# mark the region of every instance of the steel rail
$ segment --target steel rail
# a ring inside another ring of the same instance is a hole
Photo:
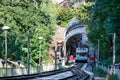
[[[23,75],[17,76],[12,76],[4,77],[0,77],[0,80],[21,80],[34,79],[44,77],[42,78],[49,76],[57,75],[61,73],[68,72],[66,71],[70,71],[74,74],[67,77],[59,79],[62,80],[77,80],[75,79],[80,80],[89,80],[89,77],[90,75],[83,71],[81,69],[83,65],[83,62],[82,64],[78,64],[75,66],[70,67],[68,68],[56,70],[43,72],[36,74]]]
[[[59,74],[57,73],[62,73],[68,71],[72,71],[70,70],[74,67],[69,67],[71,68],[68,68],[56,70],[43,72],[36,74],[22,75],[16,76],[12,76],[0,77],[0,80],[17,80],[26,79],[30,79],[34,78],[47,76],[54,75]]]

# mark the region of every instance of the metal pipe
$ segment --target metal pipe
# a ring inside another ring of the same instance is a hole
[[[39,56],[39,65],[40,67],[41,59],[41,43],[42,41],[40,39],[40,45]]]
[[[6,77],[7,75],[7,53],[8,55],[7,50],[7,29],[5,32],[5,47],[6,59],[6,63],[5,61],[6,65]]]
[[[6,53],[5,57],[6,61],[5,60],[6,66],[6,77],[7,75],[7,53],[8,55],[7,50],[7,32],[10,28],[7,26],[3,26],[2,29],[4,30],[5,36],[5,55]]]
[[[27,45],[28,49],[27,57],[28,61],[27,59],[28,68],[27,73],[30,74],[30,31],[29,30],[27,31],[28,35],[28,41]]]

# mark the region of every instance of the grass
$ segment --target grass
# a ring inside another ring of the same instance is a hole
[[[110,80],[119,80],[117,75],[113,74],[112,74],[109,79]]]
[[[119,80],[117,75],[115,74],[110,75],[104,72],[102,69],[94,67],[93,71],[95,73],[93,74],[98,74],[100,78],[101,77],[107,78],[105,79],[107,80]]]
[[[108,80],[119,80],[117,75],[114,74],[110,75],[104,72],[99,68],[94,67],[93,71],[95,72],[93,73],[100,75],[98,76],[103,77],[107,79]],[[113,57],[112,56],[108,58],[102,58],[101,56],[101,62],[104,66],[108,67],[108,66],[112,65]],[[116,63],[120,62],[120,55],[116,54]]]
[[[93,70],[94,73],[99,75],[100,77],[104,77],[105,78],[107,74],[107,73],[104,72],[99,68],[94,67]]]
[[[110,57],[106,59],[102,59],[101,62],[102,64],[106,66],[106,67],[111,65],[112,63],[112,57]]]
[[[106,58],[106,56],[104,59],[102,56],[100,62],[107,67],[111,65],[112,65],[113,59],[112,55],[111,57]],[[120,55],[116,54],[116,63],[120,62]]]

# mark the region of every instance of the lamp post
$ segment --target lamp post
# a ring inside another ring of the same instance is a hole
[[[38,37],[39,41],[40,39],[40,43],[39,54],[39,66],[41,62],[41,44],[43,37]]]
[[[6,77],[7,75],[7,33],[10,28],[8,26],[4,26],[3,25],[2,30],[4,30],[5,36],[5,51],[6,57],[5,55],[6,61]]]

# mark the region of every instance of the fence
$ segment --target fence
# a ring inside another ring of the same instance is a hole
[[[29,74],[27,72],[28,68],[26,67],[22,67],[18,68],[0,68],[0,77],[9,76],[13,76],[22,75]],[[30,74],[32,74],[39,73],[43,71],[42,66],[40,67],[41,66],[37,66],[35,67],[30,67]],[[7,69],[7,74],[6,72]]]
[[[114,74],[116,74],[118,76],[119,80],[120,80],[120,65],[118,66],[113,66],[115,67],[111,66],[107,67],[101,64],[100,64],[97,66],[105,72],[111,75],[112,73],[113,75],[113,68],[114,70]]]

